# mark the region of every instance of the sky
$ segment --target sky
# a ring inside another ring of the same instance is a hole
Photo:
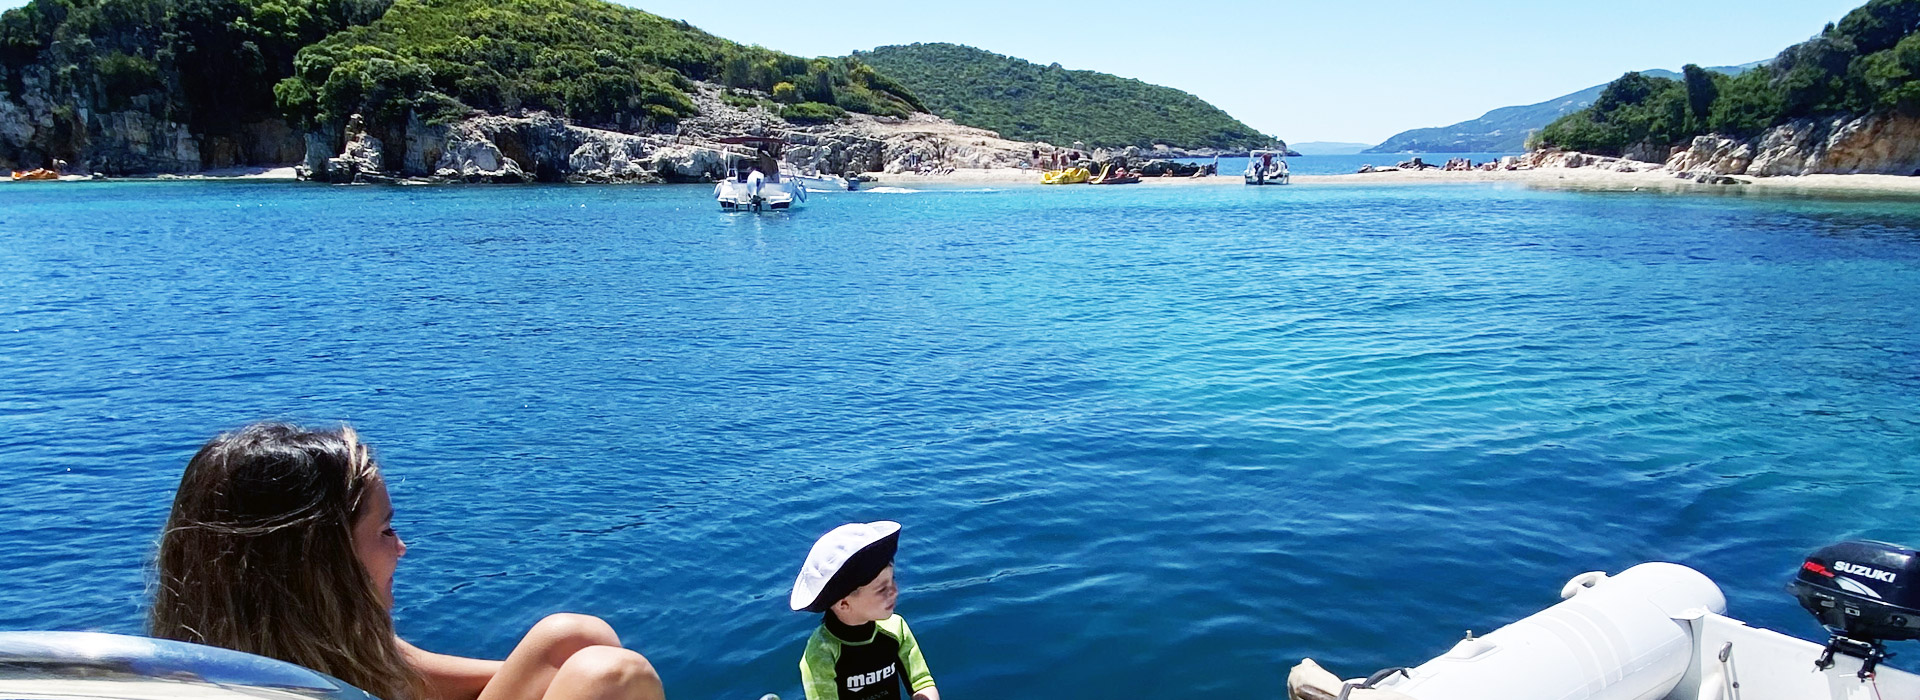
[[[1339,2],[1176,1],[1036,2],[769,2],[758,0],[622,0],[624,4],[690,23],[718,36],[803,56],[836,56],[884,45],[924,42],[954,42],[1039,63],[1115,74],[1193,93],[1256,129],[1292,143],[1319,141],[1378,143],[1401,131],[1467,121],[1498,107],[1536,103],[1612,80],[1628,70],[1733,65],[1770,58],[1788,46],[1807,39],[1866,0],[1346,0]]]
[[[1217,0],[1068,2],[1005,1],[943,2],[810,2],[751,0],[616,0],[670,18],[685,20],[717,36],[803,56],[838,56],[883,45],[928,42],[959,43],[1044,64],[1109,73],[1191,92],[1260,131],[1293,143],[1319,141],[1378,143],[1405,129],[1446,125],[1477,117],[1494,108],[1540,102],[1611,80],[1628,70],[1741,64],[1766,58],[1813,35],[1866,0],[1356,0],[1308,3]],[[20,6],[27,0],[0,0],[0,9]]]

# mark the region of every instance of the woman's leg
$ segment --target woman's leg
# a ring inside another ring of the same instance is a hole
[[[649,662],[639,654],[624,648],[609,646],[593,646],[574,654],[557,672],[543,700],[664,700],[664,691],[659,677]]]
[[[609,624],[588,615],[558,614],[546,617],[532,628],[481,692],[479,700],[546,700],[601,699],[662,700],[664,696],[659,677],[649,662],[639,654],[623,648]]]

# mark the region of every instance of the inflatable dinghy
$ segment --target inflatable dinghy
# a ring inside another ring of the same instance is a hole
[[[1307,658],[1294,668],[1287,682],[1292,700],[1873,700],[1920,697],[1920,675],[1878,666],[1887,655],[1884,642],[1920,639],[1920,557],[1913,550],[1885,543],[1860,541],[1829,546],[1809,555],[1789,589],[1832,635],[1825,645],[1750,626],[1726,615],[1726,599],[1717,585],[1695,570],[1672,563],[1643,563],[1612,576],[1593,571],[1572,578],[1561,591],[1562,602],[1479,638],[1469,635],[1444,654],[1413,667],[1384,669],[1368,678],[1342,681]]]

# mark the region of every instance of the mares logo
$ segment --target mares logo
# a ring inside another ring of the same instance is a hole
[[[891,679],[895,676],[897,664],[891,664],[884,668],[872,672],[850,676],[845,679],[847,690],[851,692],[856,692],[867,686]]]
[[[1894,581],[1896,577],[1895,573],[1844,561],[1835,561],[1833,567],[1836,571],[1862,577],[1890,583]]]

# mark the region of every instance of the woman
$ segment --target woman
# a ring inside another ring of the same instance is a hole
[[[187,465],[158,552],[158,589],[149,625],[152,636],[224,647],[288,661],[331,675],[387,700],[664,700],[661,683],[650,662],[622,646],[610,627],[596,617],[565,614],[549,616],[534,626],[504,662],[428,653],[396,637],[391,616],[393,572],[407,548],[391,526],[392,508],[385,484],[367,448],[350,428],[319,432],[268,422],[220,435],[203,446]]]

